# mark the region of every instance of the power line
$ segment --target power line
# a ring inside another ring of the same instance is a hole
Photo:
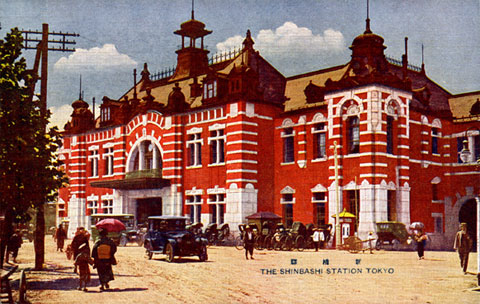
[[[75,33],[51,32],[38,31],[26,30],[20,30],[24,36],[24,49],[37,49],[38,45],[34,46],[28,45],[28,43],[40,43],[44,41],[43,35],[46,35],[47,37],[46,41],[49,42],[46,44],[54,44],[54,46],[47,45],[46,50],[51,51],[74,52],[76,48],[68,48],[67,45],[72,45],[76,44],[76,41],[67,39],[67,37],[79,37],[80,35]],[[49,39],[48,36],[61,36],[62,39]],[[42,35],[42,37],[38,37],[38,35]]]

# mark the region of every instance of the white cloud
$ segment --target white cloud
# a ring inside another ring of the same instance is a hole
[[[331,29],[327,29],[321,34],[315,34],[309,29],[305,27],[298,27],[295,23],[287,21],[281,26],[274,30],[268,29],[260,30],[258,34],[254,39],[255,43],[255,48],[265,55],[270,54],[274,54],[300,57],[304,54],[316,54],[328,52],[340,52],[346,49],[345,41],[342,32]],[[217,50],[221,52],[227,50],[240,46],[243,40],[242,36],[237,35],[229,38],[223,42],[217,44]]]
[[[48,126],[49,127],[58,126],[56,127],[60,130],[64,130],[64,127],[67,122],[71,120],[71,115],[73,111],[73,110],[72,106],[68,104],[65,104],[58,107],[57,106],[53,106],[49,108],[52,114],[50,118],[50,122]],[[100,112],[100,105],[97,103],[95,106],[95,112],[97,118]],[[91,104],[89,108],[90,110],[91,108]]]
[[[72,114],[73,108],[69,105],[63,105],[59,107],[53,106],[48,109],[52,112],[50,119],[49,127],[57,126],[59,130],[63,130],[64,126],[70,119],[70,115]]]
[[[75,70],[73,71],[89,69],[98,70],[116,67],[131,67],[136,65],[138,63],[125,54],[120,54],[114,44],[105,44],[102,48],[94,47],[88,50],[79,48],[72,54],[67,57],[62,57],[55,63],[54,68],[61,70]]]

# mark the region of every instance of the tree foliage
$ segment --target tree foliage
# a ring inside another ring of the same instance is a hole
[[[34,86],[38,77],[33,71],[26,68],[26,59],[20,58],[23,45],[23,38],[21,32],[16,28],[9,32],[4,40],[0,40],[0,212],[5,214],[5,220],[2,238],[2,244],[6,237],[12,222],[21,220],[26,214],[29,207],[36,208],[43,207],[44,203],[55,199],[58,190],[67,180],[60,168],[61,163],[56,156],[57,151],[61,145],[61,135],[56,128],[46,129],[50,115],[48,111],[43,114],[41,110],[41,101],[37,98],[33,98]]]

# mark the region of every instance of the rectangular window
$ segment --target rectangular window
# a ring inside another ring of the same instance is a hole
[[[314,216],[313,223],[318,227],[324,226],[325,224],[325,204],[323,203],[315,203],[313,204],[314,208]]]
[[[322,202],[322,203],[326,202],[326,193],[324,192],[316,192],[312,193],[312,202]]]
[[[387,116],[387,153],[389,154],[393,154],[393,148],[394,144],[393,139],[394,138],[393,133],[393,124],[394,118],[391,116]]]
[[[105,161],[105,175],[110,176],[108,175],[113,175],[114,171],[114,154],[113,147],[109,147],[111,148],[106,148],[103,156]]]
[[[190,207],[190,219],[192,223],[196,223],[201,221],[201,208],[202,200],[201,195],[188,195],[190,196],[186,196],[186,204],[191,206]]]
[[[462,163],[462,161],[460,157],[460,152],[462,151],[464,144],[464,140],[466,140],[466,137],[458,137],[457,140],[457,161],[458,163]]]
[[[195,134],[190,134],[187,141],[188,153],[188,166],[199,166],[202,164],[201,160],[201,156],[202,148],[201,150],[202,142],[201,135],[202,134],[199,133]]]
[[[474,143],[474,160],[476,161],[480,159],[480,135],[478,135],[473,137]]]
[[[285,194],[282,194],[282,203],[294,202],[292,201],[294,201],[293,194],[289,193]]]
[[[387,193],[387,220],[390,221],[395,221],[397,220],[396,205],[396,195],[395,191],[388,190]]]
[[[217,96],[217,81],[215,80],[204,84],[204,99],[212,98]]]
[[[210,205],[210,211],[212,215],[212,218],[211,223],[217,223],[217,205],[213,204],[214,205]]]
[[[113,214],[113,200],[111,199],[107,200],[103,200],[102,205],[103,213],[106,214]]]
[[[465,137],[457,137],[457,161],[458,163],[462,163],[462,160],[460,158],[460,151],[462,151],[463,147],[463,141],[468,139]]]
[[[325,125],[324,123],[320,123],[315,125],[314,129],[312,130],[313,136],[314,146],[313,144],[314,151],[313,152],[314,159],[320,159],[325,157],[326,155],[326,132]]]
[[[435,214],[433,218],[434,220],[434,233],[443,233],[443,219],[442,214]]]
[[[359,195],[359,190],[348,190],[347,193],[348,211],[356,216],[358,216],[359,212],[359,205],[360,207],[359,200],[360,196]]]
[[[286,227],[286,228],[290,228],[292,226],[293,222],[293,204],[284,204],[283,207],[283,220]]]
[[[88,211],[88,215],[97,214],[98,212],[98,201],[96,200],[91,200],[89,201],[88,202],[87,209]]]
[[[439,133],[437,128],[432,128],[432,154],[438,154],[438,141]]]
[[[283,133],[283,149],[284,147],[283,154],[283,162],[286,163],[290,163],[294,162],[294,135],[293,128],[286,128]]]
[[[225,160],[225,147],[224,149],[225,144],[225,140],[226,138],[224,134],[224,130],[223,129],[219,130],[211,131],[209,141],[211,154],[211,164],[223,164]]]
[[[432,199],[433,201],[437,201],[438,199],[438,184],[432,184]]]
[[[88,158],[90,162],[90,176],[93,177],[98,177],[98,168],[99,154],[98,150],[91,150]]]

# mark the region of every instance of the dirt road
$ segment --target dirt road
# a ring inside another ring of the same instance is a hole
[[[119,248],[117,255],[118,265],[114,267],[115,279],[110,285],[112,290],[100,293],[95,269],[88,292],[76,290],[78,278],[73,272],[72,261],[67,260],[64,253],[55,252],[54,242],[47,238],[46,259],[47,266],[45,271],[28,271],[27,276],[29,284],[28,299],[33,303],[218,303],[319,303],[324,302],[332,303],[480,303],[480,292],[476,290],[476,252],[470,255],[470,274],[466,275],[462,273],[456,253],[426,251],[426,260],[417,260],[415,252],[377,251],[373,254],[363,253],[353,254],[346,252],[330,250],[297,252],[255,251],[255,260],[245,260],[243,252],[231,247],[212,247],[208,249],[209,262],[199,262],[198,257],[184,258],[168,264],[160,255],[151,260],[147,259],[142,248],[131,245]],[[34,259],[32,243],[25,243],[19,252],[20,269],[32,269]],[[14,280],[14,287],[19,283]]]

